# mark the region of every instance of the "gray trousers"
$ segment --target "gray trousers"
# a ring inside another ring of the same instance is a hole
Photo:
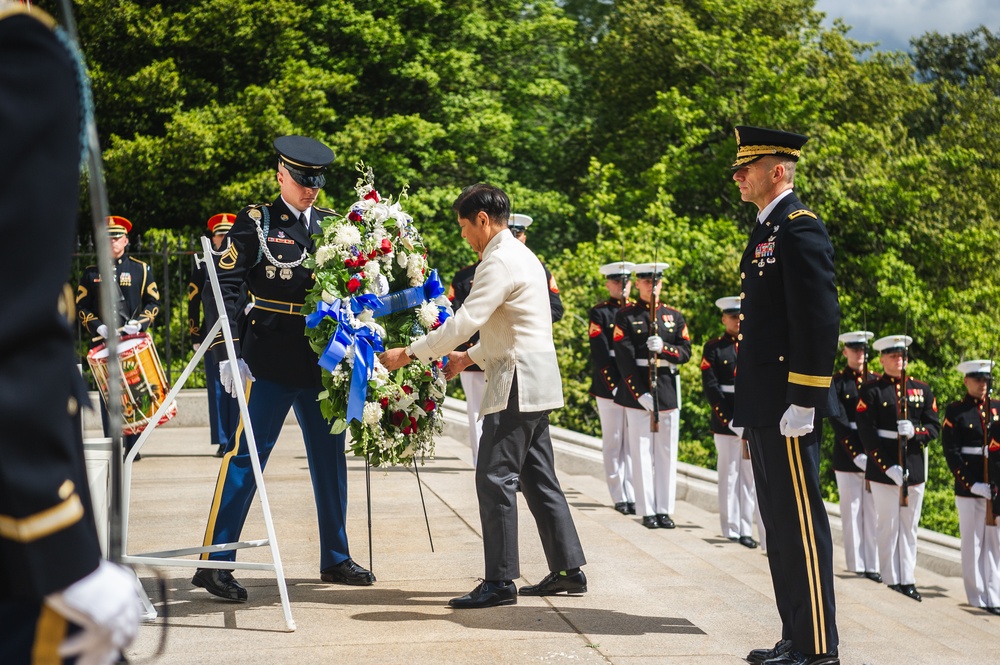
[[[476,484],[482,527],[485,557],[485,579],[492,581],[513,580],[519,578],[518,531],[516,492],[519,488],[534,518],[550,571],[559,571],[581,566],[586,563],[581,544],[564,494],[556,478],[547,411],[523,413],[518,410],[518,384],[515,376],[506,408],[502,412],[485,415],[476,474]]]

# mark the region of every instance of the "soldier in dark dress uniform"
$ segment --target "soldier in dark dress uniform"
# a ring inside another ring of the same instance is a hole
[[[734,402],[736,366],[741,300],[738,296],[719,298],[715,305],[721,309],[725,334],[708,341],[704,346],[700,365],[704,396],[712,408],[711,426],[717,451],[718,499],[721,532],[727,538],[751,549],[759,545],[751,536],[757,505],[752,466],[742,428],[732,424]],[[760,540],[766,544],[764,526],[759,524]]]
[[[993,476],[984,477],[984,455],[989,455],[988,442],[983,432],[1000,427],[1000,401],[987,398],[993,362],[988,360],[971,360],[959,364],[956,369],[963,374],[967,393],[964,398],[947,406],[942,427],[942,449],[949,467],[955,477],[955,501],[959,517],[963,578],[968,601],[971,606],[983,608],[995,614],[1000,614],[1000,529],[986,524],[987,501],[992,501],[997,478]]]
[[[631,275],[634,263],[621,261],[601,266],[600,272],[606,279],[605,285],[610,297],[589,309],[589,339],[592,370],[592,378],[589,393],[596,398],[602,433],[602,449],[606,479],[615,510],[623,514],[635,514],[635,495],[632,483],[632,467],[628,444],[625,407],[613,401],[621,383],[621,377],[615,358],[613,334],[615,316],[622,307],[630,305]]]
[[[647,528],[675,528],[671,515],[674,511],[676,498],[677,445],[674,430],[679,427],[677,385],[674,378],[678,373],[677,367],[691,358],[691,342],[685,319],[681,312],[661,303],[656,308],[655,317],[651,317],[652,301],[658,300],[665,263],[646,263],[635,266],[635,270],[640,300],[620,309],[615,316],[614,343],[615,358],[622,378],[622,383],[614,398],[615,403],[626,408],[629,449],[632,460],[636,513],[642,515],[642,524]],[[657,364],[655,399],[652,393],[650,367]],[[655,407],[658,412],[658,432],[652,432],[651,414]]]
[[[743,301],[733,424],[742,427],[749,443],[760,512],[767,534],[768,559],[783,633],[774,648],[753,650],[747,657],[748,662],[775,665],[833,665],[839,663],[832,564],[832,539],[819,482],[819,447],[813,419],[826,414],[840,317],[830,240],[823,222],[800,202],[793,191],[796,164],[807,137],[777,130],[741,126],[735,129],[738,149],[733,175],[743,200],[757,205],[759,212],[740,265]]]
[[[833,391],[837,399],[837,411],[829,419],[834,431],[832,461],[838,488],[847,569],[874,581],[882,583],[877,555],[876,516],[872,492],[867,487],[864,475],[869,460],[857,429],[856,410],[860,388],[863,384],[880,379],[880,374],[867,371],[866,357],[868,342],[875,335],[867,331],[855,331],[840,335],[839,340],[844,343],[843,355],[847,360],[847,367],[833,376]]]
[[[294,410],[303,434],[316,503],[320,537],[320,569],[323,582],[370,586],[376,578],[350,558],[346,531],[347,477],[344,433],[333,435],[320,409],[321,371],[304,331],[305,321],[301,308],[314,279],[313,271],[301,265],[307,254],[315,251],[312,235],[320,232],[319,220],[334,212],[315,208],[313,204],[325,181],[324,168],[333,160],[333,152],[319,141],[299,135],[276,138],[274,146],[278,154],[277,178],[281,194],[272,203],[250,205],[238,214],[227,238],[232,242],[218,260],[218,276],[238,355],[234,365],[227,357],[221,332],[212,343],[220,364],[220,378],[231,395],[246,386],[248,408],[262,467],[266,463],[290,408]],[[204,545],[238,541],[256,489],[246,437],[241,426],[224,457],[210,510]],[[192,582],[218,597],[245,602],[248,592],[226,569],[198,569]],[[245,337],[239,339],[237,310],[245,284],[255,302],[244,323]],[[214,561],[234,561],[234,549],[201,556]],[[215,303],[207,299],[209,320],[214,313]]]
[[[216,448],[216,457],[221,457],[234,434],[239,420],[239,409],[237,401],[223,388],[220,380],[218,364],[214,353],[207,352],[203,357],[206,379],[210,428],[210,442]],[[188,317],[189,333],[196,352],[205,341],[204,337],[207,331],[203,325],[202,302],[204,297],[211,298],[211,284],[207,283],[207,272],[202,262],[196,266],[191,275],[188,286]],[[207,223],[213,249],[221,255],[220,249],[235,218],[233,214],[219,213],[211,217]]]
[[[479,442],[482,435],[482,420],[480,416],[480,407],[485,388],[483,369],[473,362],[460,373],[461,384],[466,397],[466,406],[473,466],[477,466],[478,458]],[[463,304],[471,291],[476,269],[481,261],[472,264],[457,271],[449,288],[448,297],[452,304],[453,311],[457,311]],[[466,351],[480,340],[477,332],[470,339],[455,349],[458,351]]]
[[[104,343],[109,334],[130,335],[147,330],[159,312],[159,293],[149,265],[127,254],[132,223],[124,217],[112,216],[107,220],[118,293],[121,297],[117,309],[119,321],[110,323],[100,319],[100,286],[101,276],[96,265],[86,266],[79,282],[76,299],[77,312],[81,326],[91,336],[90,343],[92,348]],[[105,436],[110,434],[107,410],[102,399],[101,408],[102,420]],[[130,450],[139,438],[139,434],[122,436],[126,451]]]
[[[9,250],[4,266],[12,280],[0,293],[0,517],[0,664],[114,662],[120,649],[128,645],[138,630],[139,608],[132,574],[102,559],[88,485],[78,410],[87,403],[86,387],[78,370],[72,332],[75,321],[72,291],[67,285],[77,231],[83,114],[82,86],[86,85],[78,55],[67,48],[68,39],[45,12],[0,0],[0,144],[4,150],[0,166],[0,229],[7,239],[22,237],[33,219],[46,236],[43,251]]]
[[[915,576],[917,534],[926,480],[926,447],[940,432],[936,401],[929,385],[907,376],[903,386],[902,375],[907,362],[906,349],[913,340],[908,336],[893,335],[877,339],[873,346],[880,353],[884,373],[881,378],[862,387],[856,409],[858,430],[868,456],[866,476],[872,491],[877,517],[877,544],[882,576],[890,588],[918,601],[922,599],[915,586]],[[907,492],[906,506],[901,506],[904,484]],[[906,447],[901,464],[900,445]]]

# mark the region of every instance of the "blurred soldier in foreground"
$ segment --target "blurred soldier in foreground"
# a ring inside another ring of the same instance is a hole
[[[482,420],[480,416],[480,409],[485,387],[484,374],[479,365],[472,363],[461,372],[460,377],[462,388],[466,397],[466,406],[473,466],[477,466],[480,439],[482,435]],[[480,264],[480,260],[459,270],[454,276],[449,289],[448,297],[452,303],[453,311],[457,311],[463,304],[471,291],[476,270]],[[478,342],[479,336],[478,330],[470,339],[457,347],[456,351],[466,351]]]

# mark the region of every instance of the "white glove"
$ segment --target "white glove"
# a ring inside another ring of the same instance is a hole
[[[729,425],[730,430],[734,432],[736,436],[743,440],[743,434],[745,428],[733,425]]]
[[[992,498],[991,490],[989,484],[982,482],[975,482],[969,490],[973,494],[988,500]]]
[[[814,407],[803,407],[793,404],[791,404],[782,416],[779,426],[780,432],[783,436],[790,437],[800,437],[813,431],[813,424],[815,409]]]
[[[908,439],[914,437],[915,431],[913,424],[908,420],[897,420],[897,433],[904,438]]]
[[[196,353],[198,351],[201,345],[200,343],[194,343],[193,345],[193,349]]]
[[[902,468],[898,465],[894,465],[886,470],[886,476],[891,480],[898,486],[902,486],[903,482],[903,473]]]
[[[654,353],[659,353],[663,350],[664,346],[662,338],[658,336],[651,336],[647,338],[646,346],[648,350]]]
[[[107,338],[108,336],[108,327],[104,324],[100,324],[97,329],[97,333],[100,337]]]
[[[867,454],[861,453],[853,458],[853,462],[857,468],[864,472],[866,470],[868,458]]]
[[[618,387],[617,386],[611,391],[612,393],[612,397],[615,397],[618,391]]]
[[[81,631],[65,639],[59,648],[59,655],[63,657],[79,656],[76,662],[80,665],[108,665],[117,661],[120,650],[130,644],[136,636],[140,616],[138,599],[132,574],[122,567],[102,559],[94,572],[59,592],[48,595],[44,601],[58,613],[82,627]]]
[[[126,335],[133,335],[139,333],[141,330],[141,324],[137,321],[131,320],[122,327],[122,333]]]
[[[639,404],[646,410],[652,412],[654,406],[653,399],[650,393],[645,393],[638,398]]]
[[[219,365],[220,381],[227,393],[236,398],[238,393],[246,384],[247,379],[252,382],[255,380],[248,366],[241,357],[237,361],[237,366],[240,377],[238,384],[234,379],[234,374],[229,359],[222,361]]]

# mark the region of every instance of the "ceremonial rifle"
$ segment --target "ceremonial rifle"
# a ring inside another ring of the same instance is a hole
[[[898,462],[902,470],[902,483],[900,489],[900,507],[908,507],[908,481],[909,471],[907,467],[907,438],[897,433]],[[897,415],[899,420],[908,420],[908,402],[907,373],[906,369],[908,358],[908,350],[906,344],[904,331],[902,358],[901,381],[900,394],[897,401]]]
[[[986,383],[986,389],[982,414],[983,434],[983,481],[990,489],[990,497],[986,502],[986,526],[995,526],[995,516],[993,508],[993,489],[990,483],[989,462],[989,455],[991,412],[992,371],[995,348],[991,352]]]
[[[650,392],[653,404],[651,415],[650,432],[659,432],[658,376],[659,353],[649,352],[649,376]],[[657,318],[658,305],[657,286],[658,279],[657,275],[656,250],[654,255],[652,287],[650,297],[650,335],[658,335],[659,329]]]

